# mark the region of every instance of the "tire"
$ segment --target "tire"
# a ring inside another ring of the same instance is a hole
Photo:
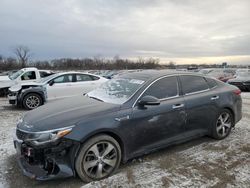
[[[108,135],[103,134],[94,137],[85,142],[80,151],[76,159],[75,166],[76,171],[78,175],[83,181],[87,183],[88,182],[100,180],[105,178],[109,176],[114,173],[117,168],[119,167],[121,160],[121,150],[120,146],[116,140]]]
[[[42,105],[43,103],[41,96],[35,93],[29,93],[31,94],[27,94],[23,99],[23,107],[28,110],[31,110],[36,108]]]
[[[220,140],[226,138],[230,133],[233,126],[234,128],[234,118],[232,114],[229,110],[225,109],[223,109],[219,114],[216,119],[216,121],[213,126],[212,135],[213,138]]]

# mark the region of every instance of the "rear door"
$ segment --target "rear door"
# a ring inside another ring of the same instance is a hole
[[[201,76],[187,75],[181,75],[180,78],[181,86],[184,97],[187,116],[187,120],[186,131],[191,136],[198,134],[206,134],[208,130],[212,123],[214,123],[218,110],[216,103],[217,100],[219,100],[219,96],[214,89],[210,89],[209,85],[214,84],[208,82],[205,78]]]
[[[94,89],[99,86],[98,83],[98,79],[100,78],[96,77],[96,79],[94,76],[86,74],[75,74],[75,81],[74,81],[72,89],[73,89],[75,93],[81,95],[90,91]]]

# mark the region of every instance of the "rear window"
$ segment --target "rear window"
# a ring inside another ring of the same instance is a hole
[[[194,76],[186,75],[182,75],[184,76],[180,76],[180,81],[181,79],[183,93],[186,94],[197,92],[205,90],[209,88],[207,83],[205,79],[203,77],[199,76]]]
[[[90,75],[90,77],[94,80],[99,80],[100,78],[96,76]]]
[[[82,74],[77,74],[76,77],[76,81],[79,82],[88,81],[92,81],[93,80],[90,75]]]

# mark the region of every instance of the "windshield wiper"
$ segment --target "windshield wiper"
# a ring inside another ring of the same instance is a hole
[[[95,97],[90,96],[88,97],[99,101],[104,102],[104,101],[100,99]]]

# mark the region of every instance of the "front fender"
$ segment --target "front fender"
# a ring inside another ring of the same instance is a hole
[[[119,127],[123,126],[127,126],[121,121],[118,121],[116,117],[119,116],[120,118],[121,114],[125,114],[124,113],[127,115],[128,111],[123,111],[123,112],[119,111],[121,112],[110,113],[112,114],[102,116],[100,117],[94,117],[87,121],[78,122],[71,133],[64,137],[81,143],[82,144],[92,137],[99,134],[106,134],[114,138],[120,145],[123,155],[123,161],[124,163],[127,159],[126,138],[127,140],[126,134],[125,136],[123,132],[120,131],[123,130]]]
[[[43,90],[43,88],[39,87],[30,87],[26,89],[22,89],[18,97],[18,101],[21,102],[22,102],[25,96],[30,93],[35,93],[41,96],[43,103],[43,105],[45,101],[46,102],[45,94]]]

